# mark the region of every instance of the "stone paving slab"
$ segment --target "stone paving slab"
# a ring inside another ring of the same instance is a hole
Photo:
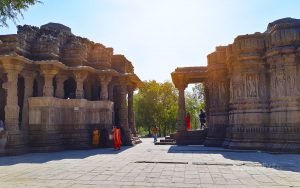
[[[154,145],[151,139],[142,139],[143,143],[133,147],[124,147],[119,151],[115,151],[111,148],[103,149],[66,151],[51,153],[39,153],[27,154],[19,156],[0,157],[0,187],[8,188],[13,187],[83,187],[204,187],[229,188],[240,187],[247,188],[284,187],[300,187],[300,154],[275,154],[253,151],[232,151],[221,148],[212,148],[200,146],[178,146]]]

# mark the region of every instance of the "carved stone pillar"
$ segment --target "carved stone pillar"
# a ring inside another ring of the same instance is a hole
[[[62,98],[64,98],[64,82],[69,78],[65,75],[57,75],[56,78],[56,86],[55,97]]]
[[[178,108],[179,106],[178,113],[178,125],[177,130],[180,131],[184,131],[186,130],[185,117],[186,112],[185,107],[185,95],[184,93],[186,86],[187,85],[182,83],[177,87],[179,91]]]
[[[53,97],[53,89],[54,91],[53,84],[53,80],[54,76],[58,73],[58,70],[54,67],[50,65],[41,65],[41,71],[44,76],[44,83],[43,92],[43,96],[48,97]]]
[[[19,129],[19,125],[18,127],[19,121],[19,111],[20,109],[18,105],[17,87],[18,79],[18,75],[23,67],[24,66],[17,66],[10,64],[2,64],[7,74],[7,82],[3,84],[3,88],[6,89],[7,93],[7,97],[5,109],[5,121],[6,127],[8,131],[18,131]]]
[[[100,100],[108,100],[108,85],[111,80],[111,76],[99,76],[101,86],[100,95]]]
[[[24,77],[24,81],[25,85],[24,94],[23,106],[22,115],[22,128],[25,130],[29,129],[28,128],[29,115],[28,102],[28,98],[33,96],[33,84],[36,74],[32,72],[26,71],[27,72],[22,72],[22,76]]]
[[[74,72],[74,73],[76,81],[76,98],[84,98],[84,94],[83,85],[84,80],[87,78],[87,73],[82,71],[78,71]]]
[[[134,136],[136,136],[135,117],[134,119],[133,99],[133,93],[135,89],[134,86],[128,86],[128,121],[130,129]]]
[[[119,116],[120,125],[123,129],[124,132],[123,141],[125,145],[131,145],[131,132],[128,125],[128,110],[126,98],[127,92],[127,87],[125,84],[127,83],[120,83],[123,84],[119,86],[120,88],[120,107],[118,116]]]

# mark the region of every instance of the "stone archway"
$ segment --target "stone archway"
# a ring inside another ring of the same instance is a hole
[[[188,84],[197,83],[203,83],[204,85],[205,94],[207,94],[207,67],[181,67],[183,68],[178,68],[171,74],[173,83],[178,90],[179,91],[178,106],[177,128],[177,132],[175,135],[176,143],[185,145],[186,144],[203,144],[205,139],[207,135],[207,130],[205,130],[187,131],[186,127],[185,118],[186,113],[185,100],[185,89],[187,88]],[[208,97],[209,96],[205,95],[205,104],[207,101]],[[209,110],[206,109],[207,113]]]

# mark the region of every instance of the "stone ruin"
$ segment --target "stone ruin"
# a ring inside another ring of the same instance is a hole
[[[115,55],[112,48],[108,48],[103,45],[72,34],[71,29],[61,24],[55,23],[49,23],[39,28],[27,25],[19,26],[17,34],[7,35],[0,35],[0,120],[5,121],[5,132],[0,134],[0,155],[21,153],[33,151],[55,151],[65,149],[76,149],[89,148],[91,141],[91,130],[96,126],[100,131],[100,144],[105,147],[109,145],[108,135],[114,124],[121,127],[124,144],[128,145],[132,144],[132,138],[136,133],[133,109],[133,91],[143,84],[134,72],[134,66],[122,55]]]
[[[218,46],[215,51],[207,56],[208,62],[208,67],[191,67],[177,68],[172,74],[173,81],[179,92],[178,136],[186,134],[184,119],[185,112],[184,95],[184,90],[189,83],[195,83],[202,82],[205,87],[205,95],[206,111],[208,115],[208,135],[205,140],[204,144],[208,146],[222,146],[230,148],[255,149],[298,152],[300,151],[300,44],[300,19],[285,18],[270,23],[264,33],[256,33],[248,35],[243,35],[236,37],[233,43],[226,46]]]

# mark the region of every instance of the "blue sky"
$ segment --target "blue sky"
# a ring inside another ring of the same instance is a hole
[[[300,1],[294,0],[189,0],[70,0],[42,0],[44,4],[39,4],[29,8],[24,14],[24,19],[20,18],[18,24],[21,25],[26,24],[40,26],[49,22],[54,22],[61,23],[71,28],[73,33],[80,36],[88,38],[93,41],[101,43],[108,47],[114,47],[114,54],[123,54],[134,64],[136,74],[143,80],[154,80],[161,81],[171,80],[170,74],[176,67],[193,66],[203,66],[207,65],[206,56],[213,51],[217,45],[226,45],[233,42],[234,38],[238,35],[249,34],[256,32],[265,32],[268,23],[281,18],[287,17],[300,18]],[[0,28],[0,34],[9,34],[16,33],[16,28],[14,24],[9,21],[9,28]]]

